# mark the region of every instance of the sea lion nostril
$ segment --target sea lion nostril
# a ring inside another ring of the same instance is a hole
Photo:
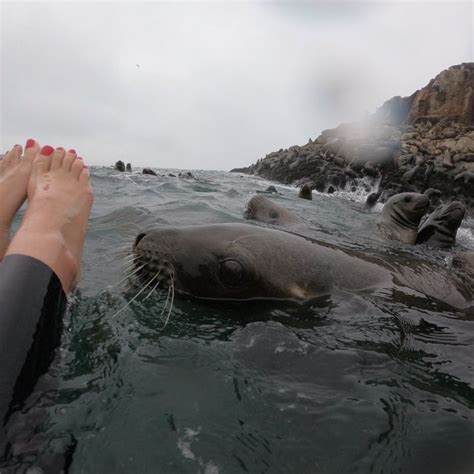
[[[134,247],[135,249],[139,243],[146,235],[146,233],[140,233],[136,238],[134,242],[133,248]]]

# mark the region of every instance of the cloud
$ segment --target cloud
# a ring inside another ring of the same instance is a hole
[[[473,60],[471,2],[443,3],[262,3],[226,2],[158,3],[52,3],[4,3],[1,7],[1,144],[4,149],[31,136],[44,143],[74,147],[84,155],[89,163],[109,165],[119,159],[143,166],[221,169],[246,165],[276,149],[304,143],[324,129],[371,111],[393,95],[406,95],[423,86],[437,73],[453,64]]]

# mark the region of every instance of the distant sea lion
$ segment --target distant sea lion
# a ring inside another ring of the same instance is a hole
[[[262,191],[263,190],[257,190],[256,193],[261,194],[278,194],[278,192],[275,186],[271,185],[267,187],[266,190]]]
[[[474,251],[466,251],[464,252],[460,252],[453,256],[453,266],[470,272],[474,278]]]
[[[380,192],[371,192],[373,193],[369,194],[366,200],[365,205],[367,209],[369,209],[373,208],[376,204],[381,194]]]
[[[428,188],[422,193],[425,195],[430,199],[430,205],[429,210],[432,211],[440,204],[442,193],[440,190],[433,188]]]
[[[304,224],[303,220],[283,207],[274,202],[266,197],[261,195],[251,197],[244,212],[245,219],[250,220],[254,220],[265,223],[275,225],[279,225],[283,226],[293,224]]]
[[[469,171],[465,171],[456,175],[454,179],[455,181],[460,180],[462,179],[465,184],[471,182],[473,182],[474,184],[474,173]]]
[[[468,287],[472,293],[474,290],[474,251],[465,251],[454,254],[452,262],[452,267],[456,270],[458,274]]]
[[[433,247],[451,247],[455,242],[457,231],[465,215],[466,209],[463,203],[458,201],[454,201],[448,204],[440,206],[433,211],[422,224],[418,230],[416,243],[419,244],[423,243]]]
[[[163,282],[179,292],[203,299],[225,300],[276,299],[305,300],[329,294],[338,289],[353,291],[367,290],[373,288],[396,288],[402,292],[407,287],[460,308],[468,307],[473,297],[456,286],[446,274],[436,273],[424,264],[422,268],[410,268],[390,265],[382,260],[353,251],[345,250],[325,243],[312,241],[285,231],[237,223],[177,227],[164,227],[153,229],[136,237],[133,249],[139,277],[146,281],[145,288]]]
[[[303,184],[300,189],[299,192],[298,196],[303,199],[312,200],[312,193],[311,188],[307,185],[309,184]]]
[[[379,227],[382,233],[388,238],[410,244],[415,244],[417,239],[417,231],[421,219],[428,209],[430,202],[429,198],[423,194],[413,193],[401,193],[393,196],[386,202],[382,211],[381,220]]]

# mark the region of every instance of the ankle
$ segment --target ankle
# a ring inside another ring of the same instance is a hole
[[[27,255],[41,261],[52,269],[52,270],[58,277],[66,293],[71,290],[79,268],[78,263],[68,248],[60,231],[45,231],[44,225],[42,231],[37,230],[27,225],[22,225],[12,240],[6,252],[6,255],[17,254]]]

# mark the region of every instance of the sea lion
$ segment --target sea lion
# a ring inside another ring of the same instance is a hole
[[[440,190],[433,188],[428,188],[422,193],[425,195],[430,199],[430,205],[429,209],[431,212],[439,205],[441,201],[442,193]]]
[[[366,200],[365,205],[367,209],[372,209],[376,204],[378,200],[381,195],[381,192],[373,192],[369,194]]]
[[[474,251],[468,251],[458,252],[453,255],[452,266],[471,292],[474,292]]]
[[[454,179],[455,181],[463,179],[464,184],[466,184],[470,182],[474,182],[474,173],[469,171],[463,171],[455,176]]]
[[[393,196],[386,202],[382,211],[379,227],[382,233],[388,238],[410,244],[415,244],[417,239],[417,231],[421,219],[429,207],[430,201],[428,197],[422,194],[414,193],[401,193]]]
[[[202,299],[235,300],[267,299],[304,300],[330,294],[337,289],[359,291],[375,288],[395,288],[405,292],[407,287],[461,308],[468,306],[472,296],[466,294],[445,275],[435,273],[432,268],[405,268],[399,265],[391,265],[384,261],[352,250],[344,250],[335,246],[301,237],[286,231],[236,223],[176,227],[160,227],[138,235],[135,240],[133,250],[138,275],[146,281],[145,288],[164,282],[179,292]]]
[[[298,197],[299,197],[303,199],[312,200],[312,193],[311,188],[307,185],[309,184],[303,184],[300,189],[299,192]]]
[[[267,187],[266,190],[262,191],[263,190],[257,190],[256,193],[261,194],[279,194],[275,186],[271,185]]]
[[[254,220],[269,224],[282,226],[298,224],[304,224],[303,220],[286,209],[284,207],[280,206],[266,197],[261,195],[257,195],[252,197],[248,203],[244,212],[244,218],[248,220]]]
[[[421,225],[418,230],[416,244],[425,244],[434,247],[451,247],[455,242],[457,231],[465,215],[466,209],[463,203],[456,201],[451,202],[451,203],[437,207],[427,218]]]

